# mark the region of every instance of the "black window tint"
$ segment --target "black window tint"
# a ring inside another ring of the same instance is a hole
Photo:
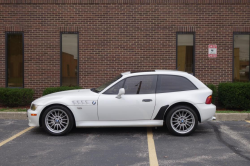
[[[158,80],[157,86],[157,90],[156,93],[172,92],[181,91],[193,90],[197,89],[193,83],[186,78],[180,76],[166,75],[159,75]]]
[[[155,91],[157,76],[155,75],[153,76],[138,76],[127,78],[124,85],[125,90],[125,94],[150,94],[155,93]]]
[[[123,79],[122,81],[121,81],[117,83],[106,91],[104,94],[116,94],[117,95],[119,91],[120,88],[122,88],[124,81]]]

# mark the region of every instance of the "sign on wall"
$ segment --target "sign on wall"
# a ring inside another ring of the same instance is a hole
[[[217,56],[217,45],[208,45],[208,57],[212,58],[216,58]]]

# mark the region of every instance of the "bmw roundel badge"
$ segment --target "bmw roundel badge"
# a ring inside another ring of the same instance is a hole
[[[95,105],[96,103],[96,101],[93,101],[92,104]]]

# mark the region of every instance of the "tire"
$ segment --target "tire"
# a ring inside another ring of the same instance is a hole
[[[48,108],[47,108],[43,114],[42,115],[42,126],[45,131],[51,135],[58,136],[65,135],[69,133],[72,129],[74,125],[74,120],[73,116],[71,112],[68,108],[61,106],[52,106]]]
[[[184,105],[180,105],[175,107],[170,110],[166,117],[166,123],[167,127],[172,134],[179,136],[186,136],[192,134],[195,130],[198,124],[198,118],[196,113],[193,109],[189,107]]]

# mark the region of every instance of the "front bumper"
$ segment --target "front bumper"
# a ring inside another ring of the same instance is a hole
[[[201,120],[201,122],[212,119],[215,114],[216,110],[216,106],[212,104],[197,104],[195,105],[198,110],[200,114]]]
[[[31,126],[40,126],[39,123],[39,118],[42,111],[44,107],[45,106],[37,106],[37,109],[34,111],[30,109],[27,110],[28,121],[28,125]]]

